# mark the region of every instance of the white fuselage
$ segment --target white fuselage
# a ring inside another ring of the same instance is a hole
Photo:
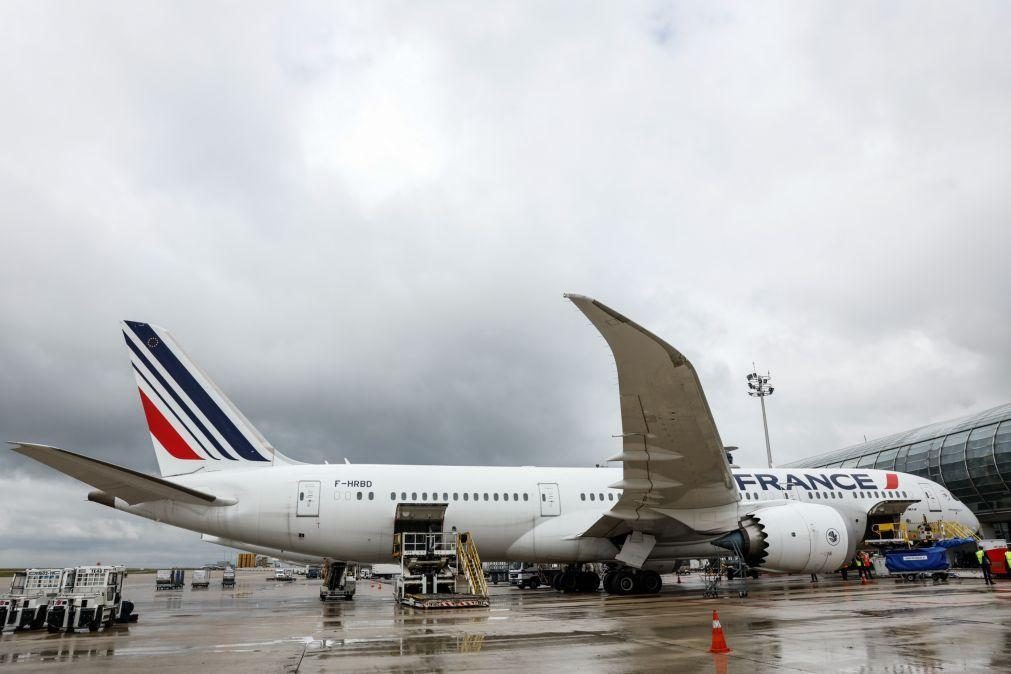
[[[578,537],[616,504],[621,492],[608,486],[622,480],[621,468],[573,468],[376,465],[311,465],[305,464],[196,474],[170,478],[179,484],[237,500],[235,506],[209,507],[166,501],[129,505],[117,498],[115,508],[148,518],[225,539],[298,554],[373,563],[391,562],[396,507],[402,503],[446,503],[444,529],[471,532],[485,560],[563,562],[612,560],[619,549],[608,539]],[[884,501],[909,501],[901,517],[909,522],[956,520],[975,530],[979,523],[967,507],[934,482],[913,475],[865,469],[733,469],[742,499],[723,508],[723,521],[736,523],[741,516],[770,501],[795,500],[828,506],[859,519]],[[708,542],[718,535],[711,531],[659,541],[651,559],[667,559],[720,553]]]

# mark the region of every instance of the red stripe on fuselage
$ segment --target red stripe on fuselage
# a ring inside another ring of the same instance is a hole
[[[897,473],[886,473],[886,484],[884,489],[889,490],[893,490],[898,488],[899,481]]]
[[[150,431],[170,455],[178,459],[191,460],[204,460],[201,456],[197,455],[149,399],[142,390],[138,388]]]

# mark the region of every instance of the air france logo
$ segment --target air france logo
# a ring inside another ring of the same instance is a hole
[[[830,545],[834,546],[838,544],[840,540],[840,536],[837,530],[831,528],[826,531],[826,537],[827,541]]]
[[[757,473],[735,473],[734,477],[740,490],[745,491],[749,486],[758,487],[763,491],[776,490],[784,491],[798,489],[813,491],[822,489],[835,490],[876,490],[881,489],[869,475],[865,473],[798,474],[789,472],[783,479],[780,475]],[[888,472],[884,489],[896,489],[898,485],[898,474]]]

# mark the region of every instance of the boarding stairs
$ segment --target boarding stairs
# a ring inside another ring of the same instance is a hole
[[[482,565],[477,548],[469,532],[457,534],[457,553],[460,564],[464,571],[472,594],[484,597],[488,597],[488,588]]]

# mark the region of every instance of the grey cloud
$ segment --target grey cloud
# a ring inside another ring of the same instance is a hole
[[[739,463],[762,463],[764,452],[759,411],[742,386],[753,359],[772,371],[779,388],[769,402],[772,439],[781,462],[1007,401],[1011,230],[1006,225],[1011,64],[1006,7],[899,4],[877,7],[640,4],[362,5],[103,4],[102,8],[7,3],[0,10],[1,86],[8,95],[0,115],[0,245],[6,254],[0,293],[0,428],[3,438],[48,442],[149,471],[156,469],[117,324],[123,317],[164,324],[280,450],[302,460],[590,465],[613,453],[619,425],[614,367],[603,341],[560,296],[566,290],[594,295],[669,340],[696,364],[726,443],[740,445]],[[188,535],[150,527],[142,535],[182,551]],[[0,466],[43,480],[46,471],[6,452]],[[67,493],[82,499],[88,488],[67,483]],[[27,514],[43,527],[54,514]]]

